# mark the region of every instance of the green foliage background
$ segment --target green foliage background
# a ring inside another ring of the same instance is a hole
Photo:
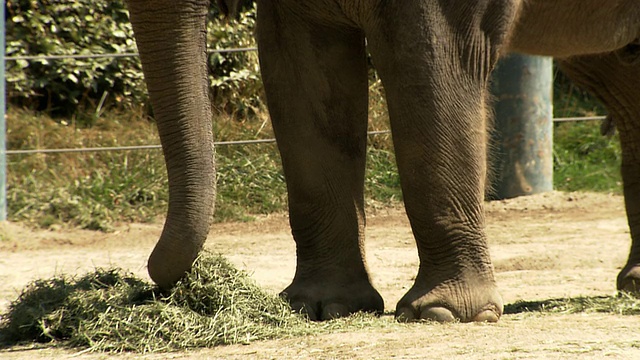
[[[143,104],[148,100],[138,57],[109,57],[96,59],[18,60],[7,62],[7,86],[8,98],[11,104],[46,112],[54,116],[70,116],[89,109],[93,111],[107,107],[128,107]],[[7,21],[6,30],[7,56],[116,54],[137,52],[124,0],[106,1],[78,0],[8,0],[6,4]],[[235,53],[212,53],[209,57],[213,100],[219,109],[229,113],[236,113],[241,116],[252,115],[262,106],[260,79],[256,52],[239,52]],[[247,7],[232,24],[221,17],[214,6],[209,13],[208,45],[214,49],[245,47],[254,47],[253,30],[255,26],[255,7]],[[80,124],[91,125],[95,117],[81,118]]]
[[[7,120],[7,149],[57,148],[137,145],[158,143],[155,126],[148,119],[146,90],[137,56],[116,59],[7,61],[7,86],[10,104]],[[45,227],[69,225],[98,230],[109,230],[115,221],[152,221],[165,214],[168,198],[165,171],[161,151],[14,155],[8,157],[8,219]],[[136,51],[126,9],[122,0],[108,1],[72,0],[7,0],[7,55],[12,56],[25,55],[126,53]],[[287,210],[286,188],[276,145],[222,146],[217,149],[218,193],[216,204],[216,221],[249,220],[255,215]],[[212,52],[209,57],[212,102],[218,111],[213,120],[217,141],[270,138],[273,134],[265,109],[256,52],[218,53]],[[554,187],[559,190],[593,190],[620,193],[620,148],[617,138],[600,137],[597,122],[558,124],[554,125]],[[389,134],[369,137],[365,194],[368,207],[374,209],[399,203],[402,199],[392,142]],[[228,21],[221,18],[213,6],[210,12],[208,35],[210,49],[254,47],[255,7],[249,6],[243,10],[238,20]],[[575,87],[558,72],[555,79],[554,112],[556,117],[605,114],[602,105]],[[389,128],[383,87],[374,70],[370,69],[369,130],[384,130]]]

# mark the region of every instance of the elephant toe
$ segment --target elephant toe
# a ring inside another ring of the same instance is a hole
[[[320,320],[317,315],[317,311],[311,306],[306,302],[302,301],[294,301],[296,302],[291,302],[290,305],[293,311],[301,314],[307,316],[308,319],[312,321],[316,321]]]
[[[396,319],[401,322],[409,322],[423,320],[434,321],[443,323],[456,321],[456,316],[447,308],[440,306],[428,306],[423,309],[417,314],[417,309],[410,307],[403,307],[396,310]]]
[[[305,315],[312,321],[323,321],[348,316],[359,311],[380,314],[384,311],[383,299],[373,287],[366,281],[358,284],[352,284],[345,286],[332,286],[328,284],[320,284],[300,282],[295,282],[283,291],[282,295],[289,300],[293,311],[301,313]]]
[[[396,311],[396,317],[399,322],[407,322],[421,320],[426,320],[444,323],[449,323],[461,320],[460,316],[455,315],[452,311],[445,307],[439,306],[432,306],[424,308],[421,312],[419,316],[415,316],[415,312],[413,309],[405,307]],[[500,313],[494,309],[486,309],[488,310],[483,310],[470,320],[473,322],[497,322],[500,317]]]
[[[322,320],[329,320],[347,316],[351,313],[347,305],[339,303],[333,303],[326,306],[322,309],[322,317],[321,315]]]
[[[492,308],[490,309],[484,310],[479,313],[474,317],[472,321],[475,322],[489,322],[493,323],[498,322],[499,319],[501,314],[500,313],[496,308]]]
[[[456,317],[448,308],[437,306],[432,307],[428,307],[422,310],[420,314],[420,320],[430,320],[440,322],[452,322],[456,321]]]
[[[640,294],[640,265],[628,265],[622,270],[618,276],[617,282],[617,286],[618,290],[631,293]]]
[[[502,300],[493,282],[480,285],[474,282],[461,282],[456,285],[457,289],[452,289],[450,284],[435,287],[421,286],[422,281],[418,280],[411,289],[400,301],[397,306],[396,315],[397,320],[404,322],[426,320],[448,323],[457,321],[464,322],[497,322],[501,316],[503,307]]]
[[[452,322],[456,321],[456,318],[450,310],[444,307],[438,306],[432,306],[434,307],[429,307],[425,309],[420,312],[420,320],[430,320],[440,322]]]

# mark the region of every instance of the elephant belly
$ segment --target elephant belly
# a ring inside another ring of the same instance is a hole
[[[539,55],[562,57],[610,52],[621,48],[632,42],[640,36],[640,1],[636,0],[530,0],[525,2],[517,25],[512,36],[510,46],[510,51]]]

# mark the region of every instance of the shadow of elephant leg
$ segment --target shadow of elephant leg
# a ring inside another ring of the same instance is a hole
[[[363,192],[365,163],[368,96],[368,84],[364,36],[361,31],[340,16],[339,9],[310,9],[303,3],[262,1],[258,6],[258,39],[262,72],[269,109],[281,156],[287,184],[291,227],[297,250],[297,268],[292,284],[283,291],[295,309],[308,313],[311,319],[320,320],[346,315],[358,311],[382,312],[383,300],[370,283],[364,255],[364,227],[365,221]],[[321,18],[324,12],[332,12],[331,16]]]
[[[618,275],[616,287],[620,290],[639,293],[640,289],[640,89],[638,85],[640,81],[640,62],[627,62],[617,51],[607,54],[575,57],[559,61],[560,68],[575,82],[598,97],[605,105],[619,132],[622,150],[622,163],[621,167],[626,210],[631,233],[632,243],[627,263]],[[627,47],[618,51],[628,51]]]

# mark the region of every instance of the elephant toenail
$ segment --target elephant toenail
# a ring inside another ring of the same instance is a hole
[[[622,286],[620,290],[630,293],[637,293],[640,289],[640,281],[639,281],[635,279],[631,279],[626,281]]]
[[[493,323],[498,322],[500,316],[493,310],[484,310],[477,314],[472,321],[477,322],[489,322]]]
[[[450,310],[443,307],[430,307],[425,309],[421,313],[420,318],[426,320],[431,320],[439,322],[452,322],[456,321],[456,318]]]
[[[329,320],[347,316],[350,314],[348,307],[342,304],[332,303],[323,308],[321,320]]]
[[[316,312],[307,303],[301,302],[295,302],[290,304],[292,309],[295,313],[299,313],[306,316],[312,321],[317,321],[318,319]]]
[[[409,322],[415,320],[415,316],[413,310],[409,308],[401,308],[396,311],[395,316],[397,321],[402,322]]]

